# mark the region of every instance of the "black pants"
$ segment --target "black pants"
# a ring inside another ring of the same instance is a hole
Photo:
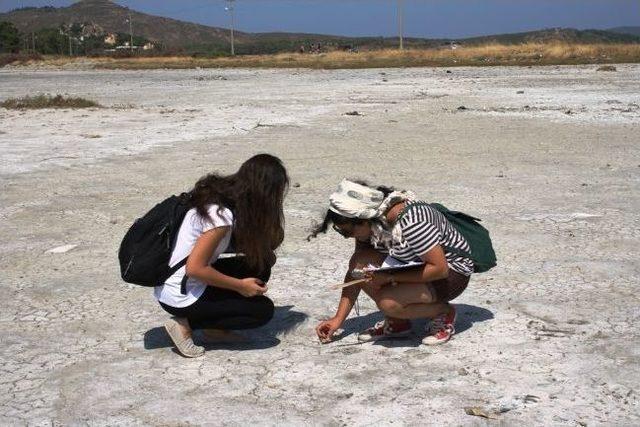
[[[205,291],[196,302],[189,306],[181,308],[176,308],[160,303],[163,309],[174,316],[188,319],[191,329],[230,329],[235,330],[256,328],[269,322],[273,316],[274,310],[274,303],[265,296],[245,297],[234,291],[211,286],[207,286]],[[243,258],[230,258],[217,261],[213,266],[216,270],[232,277],[238,278],[257,277],[266,283],[270,277],[271,269],[269,268],[264,271],[253,270],[246,265]]]

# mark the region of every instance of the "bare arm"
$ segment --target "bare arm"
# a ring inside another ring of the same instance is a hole
[[[198,239],[186,263],[186,272],[187,276],[197,279],[211,286],[214,286],[235,291],[245,296],[253,296],[265,293],[267,289],[263,282],[256,278],[240,279],[228,276],[214,269],[209,263],[215,250],[228,231],[230,227],[218,227],[203,233]]]
[[[327,342],[331,341],[333,334],[342,324],[349,315],[361,290],[361,286],[353,285],[342,289],[342,292],[336,313],[331,319],[322,322],[315,328],[318,336],[322,342]],[[382,261],[383,255],[379,254],[368,245],[356,241],[356,245],[354,253],[351,258],[349,264],[349,270],[345,277],[345,282],[352,280],[354,278],[349,274],[355,267],[362,267],[370,263],[378,264]]]
[[[341,325],[348,316],[352,309],[359,294],[361,290],[361,286],[356,285],[343,288],[337,310],[334,318],[337,319]],[[352,280],[352,279],[349,273],[345,277],[345,282]]]

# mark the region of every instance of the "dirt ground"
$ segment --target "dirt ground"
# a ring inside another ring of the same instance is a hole
[[[640,264],[640,65],[617,65],[617,72],[596,72],[596,67],[404,69],[330,71],[288,70],[202,70],[127,72],[120,71],[0,69],[0,99],[42,93],[78,95],[100,102],[105,108],[81,110],[0,111],[0,277],[4,295],[0,304],[0,424],[5,425],[439,425],[640,425],[640,343],[638,337]],[[273,322],[248,334],[249,344],[208,345],[205,357],[187,360],[176,354],[161,326],[167,317],[148,290],[121,282],[115,255],[121,238],[132,221],[161,199],[189,188],[199,176],[210,171],[232,172],[249,156],[264,151],[282,157],[294,183],[286,201],[286,237],[268,291],[278,307]],[[480,217],[491,231],[500,264],[495,270],[473,277],[469,288],[456,302],[459,314],[458,333],[448,344],[434,348],[419,345],[424,322],[415,322],[413,339],[358,345],[355,334],[381,318],[373,303],[360,296],[360,314],[349,317],[341,340],[322,346],[314,336],[315,324],[334,313],[339,295],[327,286],[342,280],[353,243],[332,232],[307,243],[308,228],[323,214],[330,193],[344,176],[415,190],[422,197]],[[495,419],[466,414],[468,406]]]

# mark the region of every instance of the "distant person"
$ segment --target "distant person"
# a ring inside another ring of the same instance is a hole
[[[169,265],[175,265],[188,256],[186,264],[155,289],[155,296],[164,310],[175,317],[166,322],[165,327],[179,352],[186,357],[197,357],[204,354],[204,348],[193,343],[192,329],[204,329],[206,334],[215,337],[225,336],[227,331],[260,327],[270,321],[274,312],[274,304],[265,295],[270,272],[275,260],[274,250],[283,242],[283,200],[289,184],[286,170],[279,158],[261,153],[244,162],[236,173],[226,176],[213,173],[199,179],[189,194],[189,202],[192,207],[187,213],[179,230]],[[237,258],[219,259],[233,241],[235,251],[245,255]]]
[[[470,248],[466,240],[439,211],[427,204],[416,200],[413,193],[384,187],[372,188],[362,183],[343,180],[337,191],[330,196],[330,206],[322,224],[315,229],[310,237],[326,232],[329,226],[346,238],[355,238],[355,251],[351,258],[345,282],[353,280],[357,271],[369,266],[377,267],[383,264],[409,263],[413,261],[424,262],[423,266],[393,273],[364,273],[369,280],[363,284],[343,288],[337,311],[334,317],[319,324],[316,329],[317,335],[323,343],[331,340],[335,331],[339,329],[349,314],[361,289],[376,302],[377,306],[385,314],[385,319],[357,336],[360,341],[371,341],[409,336],[411,329],[410,319],[425,318],[431,320],[422,342],[427,345],[435,345],[447,342],[455,332],[456,310],[449,302],[459,296],[466,288],[474,268],[473,260],[456,251],[469,252]]]

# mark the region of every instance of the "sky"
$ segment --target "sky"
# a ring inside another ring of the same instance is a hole
[[[605,29],[620,26],[640,26],[640,0],[402,0],[404,37],[445,38],[460,38],[473,36],[528,31],[546,28],[567,27],[582,29]],[[398,32],[398,0],[235,0],[235,29],[248,32],[270,32],[274,31],[330,34],[350,36],[396,36]],[[230,13],[224,9],[227,2],[219,0],[115,0],[119,4],[146,13],[219,27],[230,27]],[[0,0],[0,12],[28,6],[67,6],[75,2],[66,0]]]

